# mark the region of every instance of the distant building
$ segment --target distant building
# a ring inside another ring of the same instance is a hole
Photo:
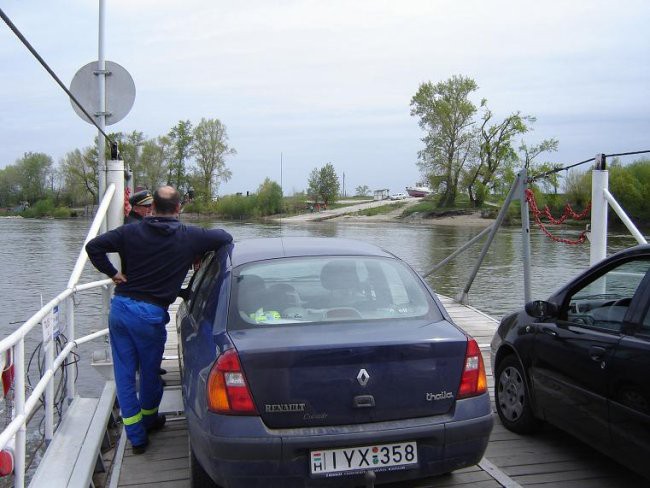
[[[389,189],[380,189],[374,191],[374,200],[381,200],[388,199],[389,197]]]

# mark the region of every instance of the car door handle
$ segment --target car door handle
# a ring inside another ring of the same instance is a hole
[[[589,353],[591,359],[595,361],[602,361],[604,358],[606,351],[607,350],[603,347],[597,346],[591,346]]]
[[[553,337],[557,337],[558,335],[558,334],[554,329],[547,327],[543,327],[542,330],[544,333]]]

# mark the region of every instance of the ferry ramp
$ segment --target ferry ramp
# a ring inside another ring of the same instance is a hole
[[[616,487],[637,488],[650,486],[650,482],[565,433],[548,425],[536,436],[520,436],[505,429],[500,422],[493,405],[495,424],[485,456],[478,465],[456,471],[447,475],[415,481],[382,485],[391,488],[425,488],[470,487],[474,488],[513,487],[612,488]],[[175,309],[169,311],[172,319],[168,325],[168,340],[163,365],[168,372],[165,376],[167,384],[161,410],[167,414],[168,421],[164,429],[152,435],[151,442],[146,453],[134,456],[124,435],[121,436],[113,454],[112,470],[107,478],[95,482],[97,487],[162,488],[189,488],[189,454],[187,425],[184,417],[179,382],[179,368],[177,360],[177,336],[175,328]],[[476,339],[483,352],[491,397],[494,383],[489,357],[489,344],[498,321],[475,309],[461,305],[442,295],[442,301],[456,323]]]

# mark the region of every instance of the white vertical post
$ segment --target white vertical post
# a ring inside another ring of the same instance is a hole
[[[608,187],[608,172],[606,169],[606,159],[604,154],[598,154],[596,157],[596,163],[592,173],[592,198],[591,217],[590,240],[590,265],[593,265],[605,258],[607,253],[608,204],[605,195],[605,191]]]
[[[124,223],[124,189],[125,185],[124,178],[124,161],[117,159],[107,161],[107,185],[111,184],[115,185],[115,191],[112,197],[106,217],[108,230],[115,229]]]
[[[530,234],[529,207],[526,196],[527,184],[527,171],[525,168],[520,172],[521,180],[521,193],[520,197],[521,207],[522,237],[523,270],[524,280],[524,302],[527,303],[531,300],[531,291],[530,252]]]
[[[75,340],[75,328],[74,305],[74,294],[72,294],[65,299],[66,321],[66,334],[68,342]],[[71,373],[71,371],[66,370],[67,375],[66,386],[66,399],[68,403],[71,403],[75,395],[75,375]],[[66,368],[73,368],[73,366],[66,366]]]
[[[54,414],[54,374],[52,380],[48,382],[45,392],[45,410],[44,414],[45,426],[45,436],[46,446],[53,439],[54,426],[53,418]],[[54,339],[52,336],[46,346],[45,357],[45,371],[53,369],[54,355]]]
[[[24,338],[21,338],[14,347],[14,365],[15,371],[14,394],[14,402],[15,416],[25,415],[25,363]],[[15,475],[14,482],[14,486],[18,488],[23,488],[25,483],[25,476],[26,432],[26,423],[23,423],[19,428],[16,434],[15,440],[14,463],[14,471]]]
[[[117,159],[112,159],[107,162],[107,185],[115,184],[115,191],[112,197],[106,216],[107,230],[111,230],[123,225],[124,221],[124,161]],[[109,258],[118,271],[121,267],[119,256],[115,254],[111,254]]]
[[[105,0],[99,0],[99,16],[98,39],[98,55],[97,72],[99,100],[98,124],[101,130],[98,130],[98,184],[99,202],[100,204],[107,187],[106,182],[105,142],[102,132],[105,131],[106,98],[105,94],[106,80],[106,72],[104,48],[105,28]],[[106,228],[104,223],[99,230],[102,234]]]

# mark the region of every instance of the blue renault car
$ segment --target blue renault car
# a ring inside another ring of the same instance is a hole
[[[238,242],[231,248],[207,255],[192,279],[177,316],[182,389],[190,439],[190,465],[192,486],[255,487],[357,486],[428,477],[476,464],[484,454],[493,423],[483,360],[476,341],[456,326],[428,286],[409,266],[389,252],[363,242],[331,238],[265,238]]]

